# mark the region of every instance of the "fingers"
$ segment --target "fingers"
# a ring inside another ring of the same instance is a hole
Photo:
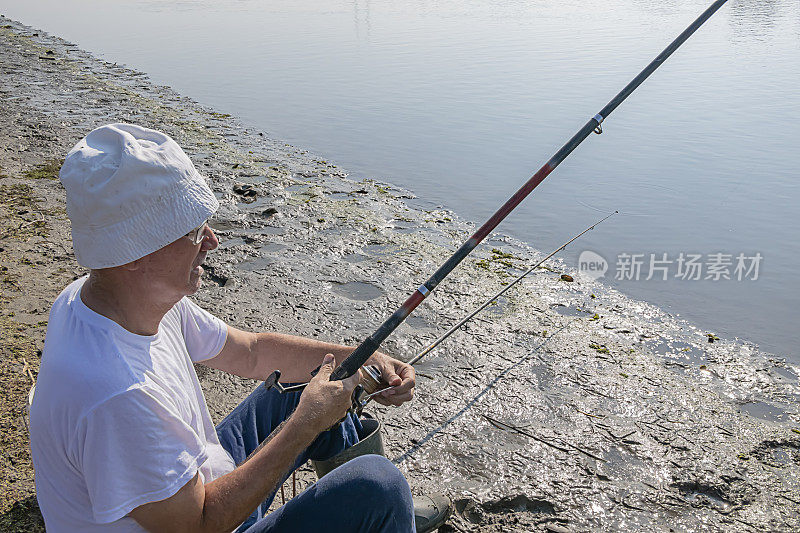
[[[354,375],[342,380],[345,389],[351,392],[359,384],[360,380],[360,375],[357,371]]]
[[[329,353],[324,356],[324,357],[319,371],[317,375],[324,374],[328,377],[333,372],[335,363],[335,358],[333,354]]]
[[[358,375],[342,380],[330,381],[330,377],[335,367],[335,357],[331,354],[326,354],[317,374],[312,379],[300,398],[300,403],[296,411],[297,415],[306,417],[314,427],[322,431],[332,426],[344,415],[351,404],[351,395],[353,390],[358,382]]]
[[[336,363],[334,355],[329,353],[324,356],[323,361],[317,374],[314,379],[330,381],[330,376],[335,369]],[[338,386],[342,386],[347,393],[351,393],[359,381],[360,374],[358,373],[343,380],[331,382]]]
[[[397,369],[400,375],[399,375],[390,370],[390,379],[387,379],[387,383],[394,388],[387,391],[383,395],[384,397],[393,396],[401,396],[412,390],[415,386],[415,371],[410,365],[397,361]]]
[[[392,388],[385,391],[373,398],[379,403],[388,406],[398,406],[414,398],[415,374],[413,367],[404,363],[395,360],[396,365],[399,375],[391,371],[395,379],[390,378],[386,380]]]
[[[383,378],[386,383],[391,387],[395,387],[399,386],[402,382],[402,378],[398,375],[390,365],[386,365],[384,372]]]
[[[378,403],[385,406],[392,406],[397,407],[410,400],[413,399],[414,392],[413,390],[401,395],[396,395],[385,397],[379,395],[372,398]]]
[[[414,368],[410,365],[403,363],[403,366],[400,371],[401,377],[401,382],[398,387],[398,394],[400,390],[401,391],[412,390],[415,386],[415,378],[416,374]]]

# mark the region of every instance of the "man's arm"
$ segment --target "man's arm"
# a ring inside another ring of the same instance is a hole
[[[334,354],[337,361],[341,361],[352,352],[353,348],[302,337],[276,333],[251,333],[228,326],[228,335],[225,345],[218,355],[211,359],[201,362],[203,365],[243,377],[259,380],[263,380],[276,369],[281,370],[281,382],[304,382],[309,380],[311,371],[318,367],[326,353]],[[378,365],[387,384],[393,387],[375,400],[385,405],[399,405],[413,397],[415,382],[415,372],[411,366],[380,352],[376,352],[367,363]]]
[[[252,456],[232,472],[204,485],[197,475],[170,498],[140,506],[130,512],[130,516],[149,532],[195,532],[199,533],[232,531],[276,488],[297,457],[313,442],[317,435],[340,420],[350,406],[350,396],[357,382],[356,376],[340,381],[328,381],[335,363],[332,357],[328,357],[319,372],[306,389],[295,412]]]
[[[243,377],[259,380],[264,380],[273,370],[281,369],[282,382],[306,382],[311,378],[310,373],[319,366],[326,353],[333,353],[337,361],[342,361],[352,350],[344,346],[322,342],[308,338],[277,333],[252,333],[228,326],[227,338],[224,347],[217,356],[200,364]]]

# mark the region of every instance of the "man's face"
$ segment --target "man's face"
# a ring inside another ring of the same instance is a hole
[[[201,265],[204,261],[208,251],[215,249],[220,244],[211,227],[205,226],[203,233],[204,238],[200,244],[194,244],[190,238],[185,236],[156,251],[141,259],[139,270],[142,275],[146,276],[149,284],[158,290],[158,294],[166,299],[177,301],[184,296],[195,293],[201,287],[201,276],[203,272]]]

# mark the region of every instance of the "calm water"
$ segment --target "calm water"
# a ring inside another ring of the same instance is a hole
[[[102,57],[149,73],[156,83],[165,84],[282,139],[318,153],[356,173],[406,186],[433,204],[442,204],[480,224],[586,121],[706,7],[706,0],[450,1],[216,0],[173,2],[70,0],[25,2],[0,0],[2,14],[66,38]],[[800,291],[795,268],[800,251],[795,223],[800,213],[800,143],[795,132],[800,110],[800,3],[796,0],[732,0],[604,123],[605,134],[589,138],[500,228],[546,252],[604,214],[617,208],[623,213],[583,238],[564,257],[576,265],[579,252],[592,249],[610,262],[607,281],[634,297],[651,301],[722,336],[748,339],[800,363],[795,334]],[[706,270],[712,253],[732,254],[732,265],[721,264],[733,277],[737,255],[762,256],[757,281],[675,279],[677,263],[665,264],[670,281],[646,280],[651,254],[673,260],[682,252],[700,254]],[[641,280],[614,280],[619,253],[644,254]]]

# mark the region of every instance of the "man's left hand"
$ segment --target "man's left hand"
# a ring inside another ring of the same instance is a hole
[[[386,385],[393,387],[373,397],[374,400],[383,405],[387,405],[398,406],[407,401],[413,398],[415,383],[415,372],[412,366],[380,352],[376,352],[366,363],[377,366],[381,373],[382,378]]]

